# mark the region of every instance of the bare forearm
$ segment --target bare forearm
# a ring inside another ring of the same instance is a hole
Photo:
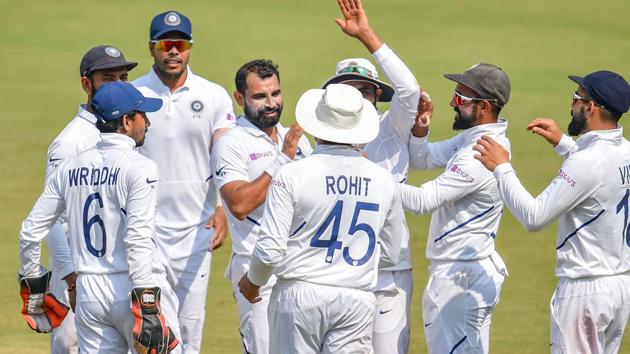
[[[252,182],[244,182],[240,183],[236,186],[232,186],[226,185],[220,190],[225,203],[232,214],[240,220],[244,219],[249,213],[257,208],[264,203],[268,188],[271,182],[271,177],[266,173],[264,173]]]

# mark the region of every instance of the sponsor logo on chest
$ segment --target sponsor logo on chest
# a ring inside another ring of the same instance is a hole
[[[251,161],[254,161],[262,158],[275,156],[274,155],[273,151],[265,151],[263,152],[254,152],[249,155]]]
[[[475,179],[457,165],[455,164],[453,164],[450,169],[450,171],[460,176],[470,183],[474,182]]]

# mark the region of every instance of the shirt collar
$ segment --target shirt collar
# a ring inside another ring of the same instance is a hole
[[[165,93],[171,93],[170,88],[163,83],[160,78],[155,71],[155,69],[152,65],[149,75],[151,80],[153,84],[151,85],[155,88],[158,88],[159,91]],[[191,82],[193,74],[189,66],[186,67],[187,75],[186,79],[183,85],[175,90],[175,92],[186,90],[190,90]]]
[[[496,123],[483,124],[472,127],[467,129],[462,133],[464,137],[465,142],[469,143],[472,142],[476,142],[481,136],[486,135],[494,136],[501,135],[505,135],[507,128],[508,120],[501,117]]]
[[[317,144],[313,151],[313,154],[327,154],[332,155],[355,156],[362,156],[359,148],[353,146],[343,145],[319,144]]]
[[[584,148],[599,140],[606,140],[610,141],[614,143],[619,143],[623,138],[623,128],[619,126],[615,129],[605,130],[596,130],[590,131],[584,134],[576,140],[576,142],[580,149]]]
[[[105,148],[116,148],[131,149],[135,149],[137,143],[133,139],[126,135],[118,133],[101,133],[101,141],[97,145],[98,147]]]
[[[81,104],[78,109],[77,116],[88,121],[89,122],[94,125],[96,124],[97,118],[92,113],[87,110],[87,105],[85,104]]]

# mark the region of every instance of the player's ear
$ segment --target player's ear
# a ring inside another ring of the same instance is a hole
[[[375,98],[376,102],[378,102],[380,98],[383,93],[383,90],[380,88],[376,88],[375,94]]]
[[[244,96],[237,90],[238,91],[234,91],[233,95],[237,103],[240,107],[244,107]]]
[[[148,47],[149,51],[151,56],[154,57],[155,57],[154,55],[154,51],[153,51],[155,44],[150,42],[149,40]]]
[[[92,86],[91,82],[87,76],[82,76],[81,79],[81,85],[82,89],[86,92],[87,95],[91,95],[92,91]]]

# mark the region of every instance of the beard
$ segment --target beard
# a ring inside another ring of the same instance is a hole
[[[477,106],[475,105],[472,112],[469,114],[462,113],[459,107],[454,107],[454,111],[456,112],[455,119],[453,123],[453,130],[465,130],[474,126],[473,123],[475,122],[477,114]]]
[[[244,111],[245,115],[250,122],[260,129],[269,128],[274,127],[279,121],[283,107],[284,106],[280,105],[274,108],[262,108],[258,110],[254,110],[246,104],[244,106]]]
[[[570,122],[568,126],[567,131],[570,136],[576,136],[581,135],[585,128],[586,119],[584,109],[579,110],[581,111],[571,111],[572,120]]]
[[[187,62],[185,62],[181,59],[179,59],[181,66],[179,69],[168,69],[168,59],[166,59],[161,62],[155,62],[154,68],[158,72],[159,76],[166,78],[170,80],[177,80],[183,75],[186,70]]]

